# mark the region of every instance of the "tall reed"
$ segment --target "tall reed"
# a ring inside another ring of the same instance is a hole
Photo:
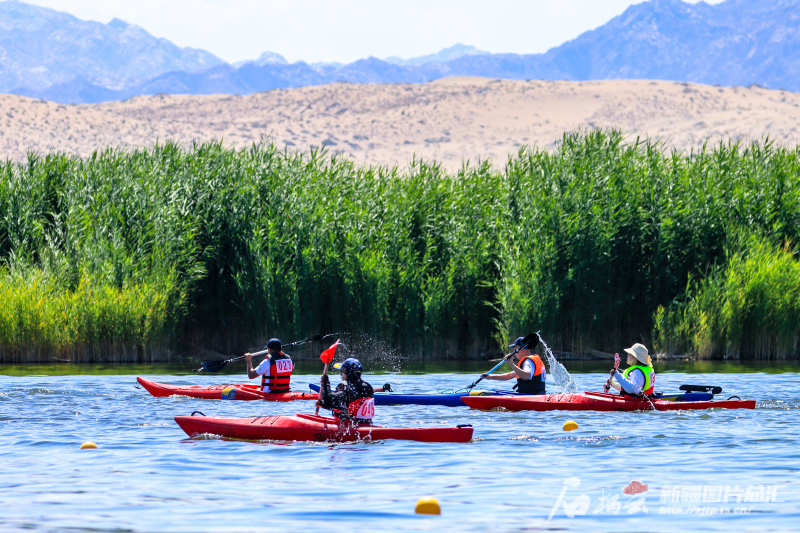
[[[677,300],[668,307],[659,307],[655,324],[654,336],[658,348],[667,351],[692,351],[704,357],[739,357],[743,355],[760,358],[784,358],[797,356],[800,338],[800,263],[788,244],[781,248],[776,248],[765,240],[752,236],[729,246],[727,261],[705,278],[688,286],[685,301]]]
[[[725,144],[682,156],[646,139],[626,142],[618,131],[591,130],[566,134],[554,152],[524,148],[501,171],[485,162],[450,173],[434,162],[416,160],[406,169],[359,165],[316,149],[303,153],[282,152],[266,141],[238,151],[212,141],[185,149],[172,143],[127,152],[109,148],[84,159],[64,154],[30,155],[26,164],[0,163],[0,254],[2,291],[19,304],[3,311],[0,353],[36,357],[147,359],[203,348],[230,354],[261,346],[270,336],[292,339],[336,331],[362,332],[420,356],[457,357],[485,353],[512,336],[538,329],[557,349],[613,348],[639,340],[649,342],[659,309],[685,297],[688,280],[702,280],[726,261],[725,241],[743,230],[774,243],[797,242],[800,219],[799,152],[767,143],[748,146]],[[55,311],[37,311],[37,294],[47,294],[47,301],[99,307],[57,322]],[[115,297],[126,301],[126,311],[110,312]],[[132,333],[120,323],[148,324]]]

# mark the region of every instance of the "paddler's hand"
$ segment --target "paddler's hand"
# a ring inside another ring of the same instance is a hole
[[[249,352],[247,353],[245,353],[244,356],[246,362],[251,364],[252,356]]]
[[[327,374],[323,375],[322,374],[320,382],[321,384],[325,384],[329,383],[329,378]]]
[[[488,373],[483,373],[482,375],[481,373],[481,378],[484,379],[488,377]]]

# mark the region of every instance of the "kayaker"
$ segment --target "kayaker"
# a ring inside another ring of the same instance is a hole
[[[652,364],[652,360],[648,353],[648,349],[643,344],[637,343],[632,346],[623,350],[628,354],[627,359],[627,364],[631,366],[621,373],[618,369],[611,370],[611,376],[607,381],[607,385],[619,391],[622,395],[643,396],[649,396],[653,394],[655,379],[655,373]]]
[[[328,375],[323,375],[321,381],[320,398],[316,404],[320,407],[331,410],[333,414],[343,420],[351,420],[360,425],[371,425],[374,417],[374,392],[372,386],[360,378],[364,367],[356,358],[348,358],[343,363],[334,365],[334,368],[339,368],[342,381],[335,391],[331,391],[330,381]]]
[[[272,393],[277,393],[290,392],[290,379],[294,366],[291,357],[282,352],[282,344],[280,340],[276,338],[271,338],[266,347],[269,352],[263,361],[254,369],[252,365],[252,357],[250,353],[244,354],[247,367],[248,379],[254,379],[261,375],[262,379],[262,391]]]
[[[506,362],[512,367],[512,372],[497,375],[487,374],[482,374],[482,378],[494,380],[508,380],[516,378],[518,383],[513,387],[518,393],[529,394],[546,394],[546,369],[538,354],[532,354],[530,348],[526,346],[513,355],[506,356]],[[519,337],[516,341],[509,346],[513,348],[524,344],[524,337]]]

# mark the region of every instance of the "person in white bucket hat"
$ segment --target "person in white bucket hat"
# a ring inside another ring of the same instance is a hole
[[[639,343],[637,343],[632,346],[623,350],[628,354],[627,361],[629,368],[622,372],[616,369],[612,370],[611,377],[607,380],[607,385],[620,391],[622,395],[645,396],[652,396],[655,383],[655,372],[652,365],[651,357],[649,356],[647,347]]]

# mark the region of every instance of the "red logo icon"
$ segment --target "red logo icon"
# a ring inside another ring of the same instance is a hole
[[[623,493],[627,495],[633,495],[646,492],[648,491],[648,485],[642,483],[638,481],[633,481],[623,489]]]

